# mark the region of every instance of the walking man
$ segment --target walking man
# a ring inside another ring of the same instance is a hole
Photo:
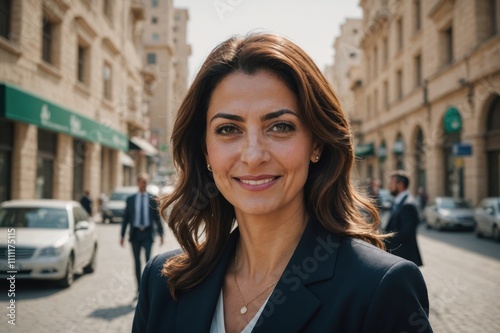
[[[386,247],[389,252],[393,254],[414,262],[418,267],[423,265],[416,238],[416,230],[420,220],[416,202],[409,194],[408,190],[409,182],[409,177],[402,171],[396,171],[390,175],[389,189],[395,198],[391,211],[391,215],[385,230],[389,232],[394,232],[395,236],[386,240]]]
[[[90,197],[90,192],[87,190],[85,190],[84,194],[80,200],[80,202],[82,206],[89,215],[92,216],[92,200]]]
[[[129,236],[129,242],[131,243],[135,265],[135,271],[137,283],[137,289],[139,291],[142,268],[140,256],[141,256],[141,249],[144,249],[146,262],[150,259],[152,246],[154,239],[155,227],[160,236],[160,244],[163,244],[163,236],[164,232],[158,210],[158,206],[156,201],[146,190],[148,182],[148,174],[139,174],[137,178],[138,193],[134,194],[127,198],[126,202],[126,206],[121,228],[121,234],[120,245],[124,247],[124,240],[127,227],[130,227]]]

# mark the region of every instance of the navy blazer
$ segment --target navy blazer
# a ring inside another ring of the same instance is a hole
[[[407,194],[401,201],[393,214],[392,214],[386,227],[386,231],[392,232],[396,232],[395,236],[387,240],[386,241],[386,248],[391,253],[413,262],[418,266],[422,266],[423,263],[418,246],[417,239],[417,228],[420,222],[420,219],[416,204]]]
[[[413,263],[388,253],[360,240],[338,236],[324,229],[319,223],[309,222],[293,255],[252,332],[348,332],[432,332],[428,318],[429,303],[426,286],[419,269]],[[226,271],[232,260],[240,231],[235,230],[212,273],[197,286],[181,294],[178,300],[174,301],[169,293],[166,279],[160,272],[165,261],[180,251],[165,253],[150,259],[143,273],[139,298],[135,313],[132,332],[141,333],[152,332],[209,332]]]
[[[121,238],[125,237],[127,227],[130,227],[129,237],[129,241],[133,241],[135,236],[135,232],[136,230],[133,226],[135,214],[135,201],[137,192],[126,199],[126,206],[122,222],[121,229]],[[150,224],[151,228],[149,228],[151,235],[151,239],[155,238],[154,237],[154,233],[155,225],[158,233],[163,236],[164,232],[163,228],[159,214],[158,208],[158,204],[156,200],[152,195],[148,193],[149,197],[149,214]]]

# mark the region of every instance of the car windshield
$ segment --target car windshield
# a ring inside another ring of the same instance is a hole
[[[439,206],[443,209],[458,209],[471,208],[471,205],[466,201],[462,200],[446,199],[442,199]]]
[[[128,192],[115,192],[111,195],[110,200],[119,201],[125,201],[128,197],[132,195],[134,193]]]
[[[65,209],[61,208],[26,207],[6,207],[4,208],[0,208],[0,227],[7,228],[37,228],[60,229],[67,229],[69,224],[68,219],[68,215]]]

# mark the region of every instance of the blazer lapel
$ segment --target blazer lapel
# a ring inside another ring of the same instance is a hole
[[[299,332],[321,306],[321,302],[314,294],[309,291],[308,286],[318,282],[333,278],[335,265],[341,238],[329,232],[316,222],[310,221],[292,257],[264,309],[255,327],[253,332],[269,332],[273,331],[290,332]]]
[[[236,246],[237,240],[239,237],[239,232],[236,230],[231,234],[229,242],[213,270],[203,282],[189,291],[181,295],[178,302],[178,308],[175,332],[209,332],[214,313],[223,283],[227,267],[230,262]]]

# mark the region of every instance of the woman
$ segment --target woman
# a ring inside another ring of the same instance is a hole
[[[256,34],[229,39],[214,49],[203,64],[179,110],[172,137],[174,157],[179,173],[179,180],[173,193],[161,199],[161,212],[171,208],[168,223],[183,250],[166,253],[151,260],[145,269],[133,326],[133,332],[358,332],[429,332],[427,290],[419,270],[414,264],[383,251],[383,236],[376,233],[378,223],[367,223],[360,211],[369,212],[371,221],[379,221],[376,208],[350,185],[350,174],[354,159],[351,133],[347,119],[324,77],[303,50],[285,38],[269,34]]]

